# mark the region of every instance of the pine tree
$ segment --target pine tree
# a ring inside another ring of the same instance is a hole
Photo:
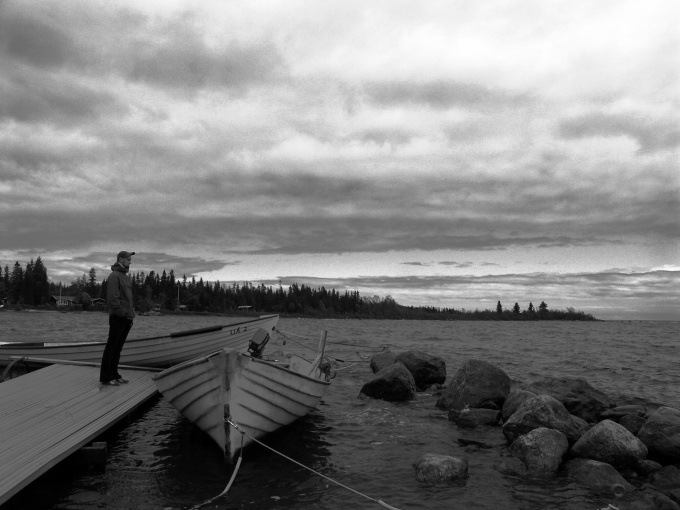
[[[498,314],[502,314],[503,309],[500,301],[498,301],[496,309],[496,311]]]

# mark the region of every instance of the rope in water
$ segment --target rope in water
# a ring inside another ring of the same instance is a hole
[[[202,503],[191,508],[190,510],[196,510],[203,506],[208,504],[227,493],[231,487],[235,478],[237,474],[242,460],[243,444],[243,434],[241,440],[241,447],[239,457],[231,477],[226,487],[221,493],[214,497]]]
[[[244,436],[286,459],[307,470],[337,485],[358,495],[378,504],[384,508],[391,510],[401,510],[398,508],[390,505],[380,500],[371,497],[347,486],[297,461],[274,449],[251,436],[237,426],[239,425],[228,419],[227,418],[226,422],[242,434],[242,445]],[[238,468],[238,463],[237,467],[227,487],[223,493],[213,499],[213,500],[227,492]]]

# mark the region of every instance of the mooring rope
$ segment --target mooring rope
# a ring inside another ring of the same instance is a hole
[[[241,447],[239,457],[231,477],[226,487],[221,493],[214,497],[202,503],[191,508],[190,510],[196,510],[208,504],[227,493],[231,487],[235,478],[237,474],[242,460],[243,444],[243,434],[241,440]]]
[[[244,436],[286,459],[307,470],[337,485],[358,495],[378,504],[384,508],[391,510],[401,510],[398,508],[390,505],[378,499],[373,498],[341,483],[293,459],[263,443],[255,438],[249,435],[230,419],[224,420],[231,426],[241,433],[242,437],[242,445]],[[210,500],[211,501],[225,494],[232,482],[236,472],[236,469],[227,487],[223,493]]]
[[[295,336],[301,338],[310,342],[313,342],[313,340],[307,337],[289,332],[284,332],[278,329],[279,328],[274,328],[274,332],[275,331],[285,339],[293,342],[311,351],[316,352],[316,348],[311,347],[295,340],[290,336]],[[327,356],[335,361],[342,362],[367,362],[371,359],[365,359],[347,360],[333,357],[326,352],[326,356]],[[338,342],[327,341],[328,344],[355,347],[365,347],[359,345],[342,343]],[[357,354],[361,355],[357,351]],[[285,346],[285,340],[284,343]]]

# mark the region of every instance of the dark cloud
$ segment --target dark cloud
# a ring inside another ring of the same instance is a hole
[[[598,112],[563,120],[560,124],[558,130],[559,136],[568,139],[582,138],[599,136],[604,137],[627,136],[637,141],[640,147],[640,152],[645,153],[677,148],[680,144],[680,126],[677,119],[656,119],[638,114],[607,114]]]
[[[428,82],[394,81],[389,81],[368,83],[364,85],[364,91],[370,103],[386,106],[404,104],[426,105],[435,109],[447,109],[452,107],[479,108],[513,106],[526,103],[528,98],[526,96],[488,88],[484,86],[475,84],[469,84],[452,81],[437,80]]]
[[[439,262],[440,265],[449,266],[463,269],[464,268],[469,268],[474,266],[475,264],[472,262],[464,262],[446,261],[442,261],[444,262]]]
[[[72,39],[64,29],[68,24],[60,26],[48,17],[40,18],[42,12],[22,12],[9,2],[0,2],[0,54],[4,54],[11,59],[41,68],[50,68],[61,67],[74,58],[78,50]]]
[[[108,79],[116,75],[132,82],[141,82],[170,91],[180,91],[191,94],[203,88],[224,88],[240,94],[250,85],[267,81],[285,79],[288,74],[284,58],[275,46],[266,40],[243,43],[235,40],[214,46],[207,44],[201,23],[188,13],[184,12],[165,19],[153,18],[126,8],[102,9],[96,5],[83,2],[41,6],[40,9],[18,3],[6,2],[0,5],[0,54],[9,62],[17,62],[48,71],[63,69]]]
[[[12,75],[7,77],[6,82],[0,91],[3,99],[0,103],[0,118],[11,119],[21,122],[58,124],[61,129],[96,122],[104,116],[118,116],[128,112],[128,107],[113,94],[93,89],[67,77],[55,76],[17,71]]]

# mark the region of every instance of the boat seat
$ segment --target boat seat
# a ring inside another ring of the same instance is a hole
[[[261,358],[264,349],[270,338],[269,332],[261,328],[256,330],[254,334],[249,343],[248,351],[252,357],[257,359]]]

